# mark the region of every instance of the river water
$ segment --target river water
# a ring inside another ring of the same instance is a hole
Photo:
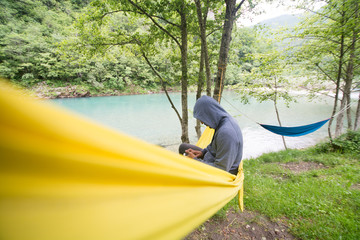
[[[165,94],[149,94],[147,95],[139,95],[60,99],[50,100],[56,103],[120,132],[139,138],[154,144],[163,146],[175,152],[180,142],[181,130],[180,123],[174,111],[171,107],[167,99]],[[284,149],[281,136],[272,133],[264,129],[255,122],[274,125],[278,125],[273,103],[269,101],[261,103],[250,101],[250,104],[242,104],[235,92],[226,91],[223,96],[222,105],[230,114],[236,118],[242,130],[244,139],[244,159],[255,157],[267,152],[278,151]],[[303,125],[323,120],[331,116],[333,100],[329,98],[323,98],[314,102],[310,102],[303,96],[299,96],[297,103],[292,103],[288,109],[281,101],[278,105],[281,119],[283,126],[290,126]],[[299,137],[286,137],[286,141],[289,148],[304,148],[313,145],[327,137],[327,125],[324,125],[321,129],[308,135]],[[194,128],[196,120],[192,116],[192,110],[195,103],[195,93],[189,93],[189,135],[191,143],[196,143],[197,140]],[[174,103],[181,113],[181,98],[179,93],[171,93],[170,95]]]

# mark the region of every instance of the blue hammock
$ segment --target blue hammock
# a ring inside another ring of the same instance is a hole
[[[292,127],[284,127],[268,125],[263,124],[259,124],[259,125],[268,130],[274,133],[279,135],[293,137],[302,136],[313,132],[320,128],[327,122],[331,119],[330,118],[328,119],[311,124],[307,125]]]

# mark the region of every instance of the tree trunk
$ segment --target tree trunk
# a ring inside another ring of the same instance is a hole
[[[341,102],[341,105],[340,109],[342,110],[344,108],[348,107],[351,102],[351,90],[353,81],[354,71],[355,49],[357,37],[356,39],[356,34],[357,33],[353,32],[352,44],[351,45],[350,51],[350,55],[346,69],[346,73],[344,90],[343,91],[343,98]],[[343,126],[343,118],[345,114],[345,112],[342,113],[338,115],[335,136],[339,136],[342,132]],[[348,125],[348,129],[352,129],[351,109],[349,107],[346,111]]]
[[[359,91],[359,95],[357,108],[355,118],[354,129],[355,131],[360,129],[360,93]],[[359,22],[359,6],[358,1],[357,3],[356,1],[355,6],[356,13],[354,17],[358,20],[357,22]],[[359,34],[359,28],[357,32],[355,30],[353,33],[353,41],[354,39],[354,38],[358,40],[359,39],[355,37]],[[356,49],[355,46],[356,42],[353,42],[353,48]],[[355,53],[354,56],[355,58]]]
[[[353,128],[352,120],[351,107],[348,107],[347,112],[346,110],[347,118],[348,125],[347,129],[350,130]],[[349,95],[347,95],[347,103],[350,104],[351,104],[351,91]]]
[[[168,36],[179,46],[181,53],[181,94],[182,116],[178,118],[181,119],[181,125],[182,131],[181,138],[182,142],[189,142],[188,131],[188,101],[187,96],[188,82],[187,59],[187,53],[188,49],[187,42],[188,41],[187,36],[188,32],[187,31],[187,21],[185,0],[183,0],[179,3],[180,5],[177,11],[179,13],[181,20],[180,26],[181,36],[181,42],[179,42],[177,37],[176,37],[170,32],[159,24],[152,15],[147,12],[148,9],[144,9],[138,5],[138,1],[127,0],[129,3],[136,8],[135,12],[139,12],[149,18],[154,24],[158,28],[162,31]]]
[[[342,32],[340,44],[340,50],[338,66],[337,78],[336,85],[336,90],[334,103],[332,115],[331,119],[329,121],[328,128],[328,132],[330,140],[332,140],[331,127],[331,125],[333,121],[333,116],[335,115],[337,108],[337,106],[339,95],[340,86],[342,69],[343,65],[344,47],[344,32]],[[338,131],[337,128],[335,132]]]
[[[200,98],[202,93],[203,86],[204,80],[204,58],[203,45],[201,45],[201,50],[200,63],[198,80],[196,98],[196,100]],[[196,120],[196,124],[195,129],[197,134],[198,140],[201,136],[201,122],[198,120]]]
[[[360,91],[359,93],[358,103],[357,107],[355,119],[354,130],[356,131],[360,129]]]
[[[355,50],[356,49],[352,49],[350,56],[348,65],[346,71],[346,83],[344,89],[344,96],[345,94],[347,104],[346,107],[348,107],[346,111],[348,125],[347,127],[350,131],[352,128],[352,124],[351,109],[352,108],[348,106],[351,104],[351,92],[353,80],[354,63],[355,55],[353,50]],[[353,42],[353,47],[355,46],[355,42]]]
[[[189,142],[188,131],[188,99],[187,92],[188,86],[187,57],[187,22],[186,13],[185,9],[184,2],[182,2],[182,7],[179,11],[179,13],[181,17],[181,69],[182,73],[181,80],[181,92],[182,114],[182,124],[181,122],[182,129],[182,133],[181,138],[182,142],[186,142],[187,143]]]
[[[208,9],[206,6],[206,10],[203,15],[200,0],[194,0],[196,5],[198,19],[200,32],[201,44],[201,54],[203,54],[206,72],[206,94],[211,97],[211,75],[209,59],[207,43],[206,36],[206,23],[208,11]],[[205,4],[208,4],[208,0],[207,3]]]
[[[280,120],[280,117],[279,112],[277,106],[277,80],[275,76],[275,89],[274,104],[275,109],[278,122],[280,127],[282,126],[282,124]],[[288,149],[286,143],[285,138],[286,137],[282,136],[282,139],[285,149]]]
[[[181,123],[182,123],[182,119],[178,111],[170,97],[166,88],[165,82],[161,76],[155,69],[146,55],[147,54],[143,51],[142,50],[142,55],[145,60],[153,72],[157,75],[159,79],[166,96],[171,106],[174,110],[180,122]],[[141,44],[140,42],[137,43]]]
[[[274,104],[276,113],[278,122],[280,127],[282,126],[280,119],[279,112],[278,113],[277,103],[275,99]],[[282,139],[285,149],[288,149],[286,143],[285,138],[286,137],[282,136],[281,135]]]
[[[336,119],[336,123],[335,136],[336,137],[340,136],[342,132],[343,126],[343,121],[345,112],[342,110],[346,107],[347,103],[347,100],[345,92],[345,90],[343,90],[343,94],[340,106],[340,111],[341,111]]]
[[[234,22],[236,18],[236,14],[237,12],[245,1],[246,0],[242,0],[236,8],[236,0],[225,0],[226,6],[225,20],[224,23],[220,48],[218,64],[218,68],[213,96],[214,99],[220,102],[221,94],[222,93],[225,80],[226,69],[229,49],[230,48],[231,36]]]
[[[355,48],[356,36],[353,37],[353,42],[351,47],[351,51],[349,61],[347,65],[346,72],[345,85],[343,91],[343,97],[341,102],[340,111],[341,111],[345,108],[350,104],[351,104],[351,100],[350,98],[353,79],[354,60],[355,58]],[[337,137],[341,135],[342,134],[345,111],[339,114],[337,118],[335,137]],[[348,124],[348,129],[352,128],[351,110],[349,107],[346,111]]]
[[[353,31],[353,35],[351,48],[349,62],[347,69],[347,79],[350,83],[349,92],[348,90],[347,99],[348,104],[352,103],[351,102],[351,92],[354,75],[354,71],[356,55],[356,53],[355,55],[357,43],[356,45],[358,39],[357,36],[359,33],[359,27],[358,29]],[[352,124],[351,109],[350,107],[347,111],[348,129],[352,129]],[[358,3],[355,3],[355,7],[356,13],[354,16],[358,21],[359,19],[359,7]]]

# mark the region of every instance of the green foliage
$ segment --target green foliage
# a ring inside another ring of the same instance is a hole
[[[120,53],[125,54],[129,57],[134,56],[139,64],[139,75],[149,75],[150,66],[142,65],[145,60],[145,56],[149,60],[155,69],[160,74],[167,84],[179,84],[179,80],[183,78],[187,83],[187,77],[181,71],[183,62],[180,57],[188,57],[187,73],[196,76],[193,66],[197,65],[196,53],[196,41],[187,41],[187,48],[195,51],[188,51],[184,53],[182,39],[185,39],[196,31],[195,24],[196,18],[191,16],[196,16],[194,4],[185,4],[181,1],[146,1],[131,3],[128,1],[93,1],[91,4],[78,19],[75,24],[75,28],[79,36],[68,43],[64,42],[64,46],[71,46],[76,52],[80,52],[92,57],[97,54],[105,54],[109,57],[109,48],[116,49]],[[185,35],[181,30],[181,14],[184,10],[187,27]],[[150,86],[155,85],[153,78],[146,80]],[[138,85],[139,79],[132,82]],[[113,59],[117,57],[112,56]]]
[[[349,64],[355,66],[351,75],[356,76],[360,74],[358,67],[360,63],[358,58],[354,59],[351,55],[354,53],[350,50],[354,45],[354,52],[359,53],[359,38],[355,37],[360,31],[359,4],[357,0],[351,0],[347,1],[339,0],[331,0],[319,10],[319,13],[306,15],[295,29],[294,33],[288,35],[298,43],[292,48],[293,54],[293,61],[298,63],[298,67],[303,68],[303,76],[307,78],[306,85],[310,86],[315,91],[320,91],[332,84],[336,83],[337,79],[343,81],[348,78]],[[304,6],[308,6],[314,1],[302,0]]]
[[[257,41],[256,32],[253,28],[235,28],[233,34],[233,38],[231,43],[230,56],[231,62],[232,64],[236,63],[240,67],[241,71],[245,71],[250,72],[254,64],[254,60],[248,57],[249,55],[257,53],[259,50],[259,42]]]
[[[237,28],[235,27],[233,32],[232,37],[231,47],[229,52],[230,60],[226,70],[225,85],[234,85],[243,83],[246,78],[246,75],[255,67],[254,65],[255,63],[253,58],[249,58],[248,55],[254,54],[258,52],[258,43],[256,39],[256,35],[255,31],[251,28]]]
[[[254,98],[261,102],[269,100],[273,101],[276,105],[277,101],[282,99],[287,105],[291,102],[296,100],[290,95],[290,89],[292,90],[296,88],[297,84],[290,76],[293,72],[293,66],[290,60],[291,53],[287,52],[283,47],[277,47],[278,43],[282,41],[282,36],[280,32],[276,34],[264,26],[256,26],[252,31],[247,30],[247,37],[242,37],[244,44],[239,54],[242,60],[241,63],[243,70],[241,75],[242,81],[238,82],[233,88],[239,93],[241,98],[244,103],[248,103],[250,98]]]
[[[270,100],[276,103],[278,100],[283,99],[287,105],[291,102],[296,100],[290,95],[290,88],[295,87],[286,76],[290,67],[284,54],[274,49],[263,53],[248,54],[248,56],[254,63],[253,67],[250,72],[243,75],[244,80],[235,86],[235,88],[240,95],[243,102],[248,103],[250,96],[261,102]]]
[[[122,91],[126,88],[136,85],[142,88],[158,88],[158,80],[146,64],[140,60],[140,56],[125,53],[122,48],[104,48],[107,54],[105,58],[96,53],[90,57],[75,48],[85,48],[90,51],[94,48],[84,45],[70,46],[75,42],[73,36],[80,33],[70,27],[79,11],[83,11],[87,1],[20,1],[3,1],[0,5],[7,10],[0,13],[0,75],[24,86],[29,87],[44,82],[53,83],[55,88],[60,83],[77,85],[82,84],[99,90],[107,88]],[[132,19],[120,14],[111,19],[110,27],[124,31],[141,32],[147,27],[142,24],[142,18]],[[159,68],[169,68],[161,54],[154,55],[155,66]],[[174,83],[173,79],[169,79],[169,83]],[[114,30],[108,34],[114,34]],[[60,41],[64,44],[59,45]]]
[[[54,79],[58,79],[67,75],[66,62],[61,61],[56,51],[55,44],[59,39],[63,33],[65,25],[69,25],[72,20],[72,16],[66,13],[71,10],[71,5],[66,1],[2,1],[3,6],[8,11],[3,11],[3,15],[0,16],[1,21],[0,30],[0,75],[15,81],[22,82],[23,85],[30,85],[43,80]]]
[[[360,155],[360,131],[350,131],[350,130],[345,134],[341,135],[340,137],[335,139],[331,142],[321,144],[317,146],[316,150],[320,152],[335,152],[351,154],[356,154]]]
[[[170,35],[166,35],[152,24],[151,20],[135,10],[133,15],[127,12],[116,11],[124,7],[134,11],[134,7],[126,1],[90,1],[67,0],[37,1],[0,1],[0,7],[5,10],[0,13],[0,76],[27,87],[50,81],[56,86],[69,84],[76,85],[82,84],[86,86],[90,84],[94,89],[102,89],[109,88],[123,91],[129,87],[137,86],[150,89],[159,87],[159,80],[145,63],[141,55],[144,50],[157,71],[161,73],[167,85],[173,86],[178,85],[181,78],[181,54],[177,45],[180,40],[178,29],[180,19],[177,13],[179,1],[143,1],[141,4]],[[253,62],[243,57],[245,53],[254,52],[255,39],[251,29],[238,29],[234,32],[231,51],[231,62],[227,70],[226,84],[236,84],[243,79],[242,71],[247,71],[253,67]],[[195,7],[193,2],[189,2],[187,7],[188,21],[188,72],[190,84],[196,84],[198,74],[200,50],[200,42]],[[207,19],[208,43],[208,48],[212,74],[217,71],[216,64],[221,36],[221,31],[216,30],[222,25],[224,14],[221,10],[225,4],[218,2],[209,2],[208,8],[214,10],[214,18]],[[136,46],[135,42],[141,42],[142,47]],[[108,11],[115,11],[111,15]]]

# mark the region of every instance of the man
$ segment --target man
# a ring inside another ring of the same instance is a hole
[[[198,99],[194,107],[194,117],[211,128],[215,129],[214,137],[209,145],[204,150],[194,145],[184,143],[179,146],[179,154],[185,154],[189,157],[210,165],[227,171],[235,175],[237,174],[239,165],[242,158],[243,148],[243,139],[241,130],[235,119],[228,114],[220,105],[217,101],[210,97],[204,96]]]

